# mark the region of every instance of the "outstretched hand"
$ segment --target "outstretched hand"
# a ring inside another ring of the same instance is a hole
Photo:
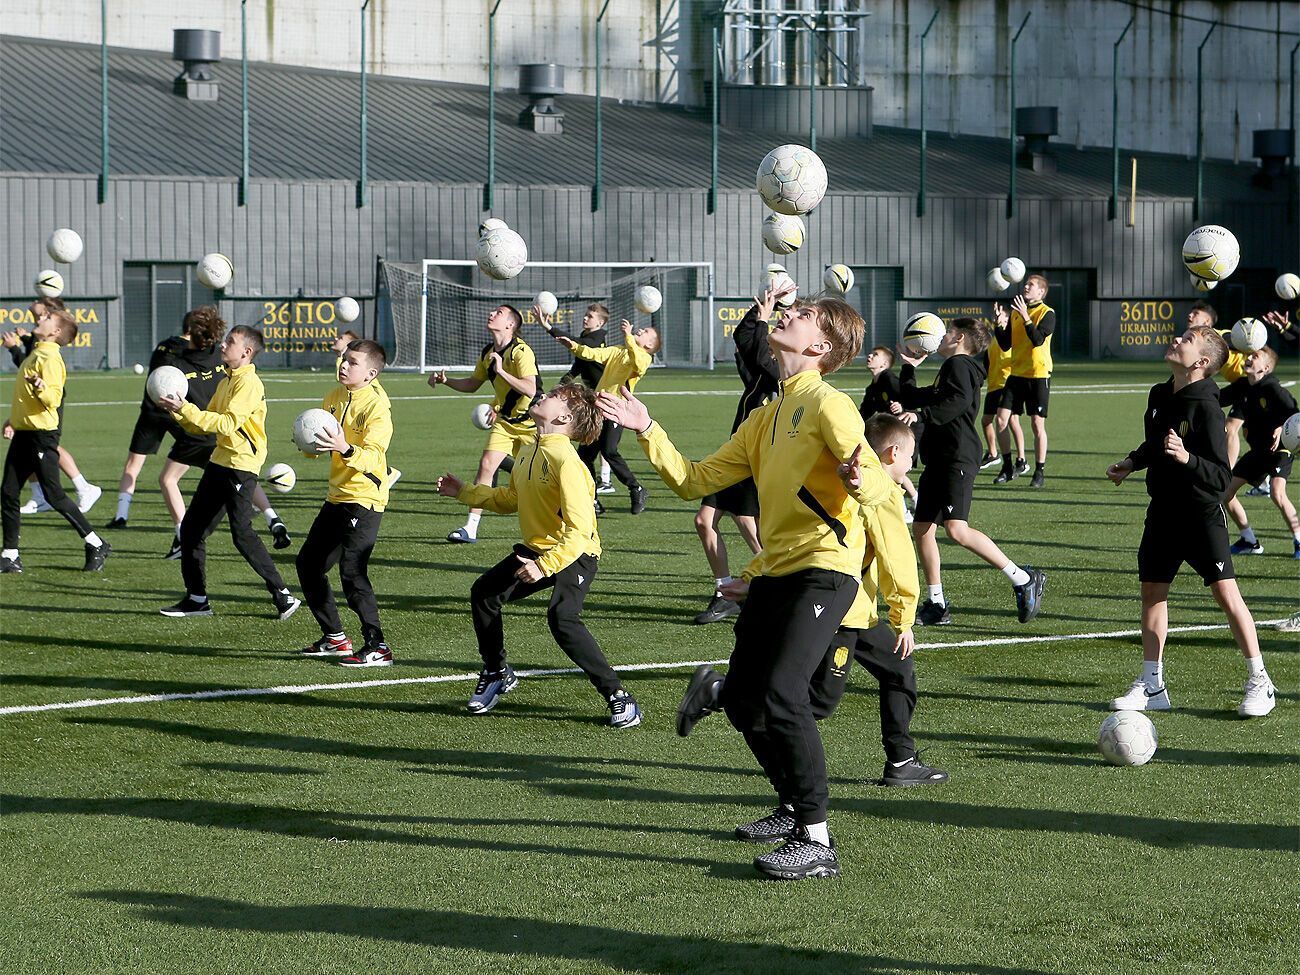
[[[620,388],[620,396],[604,391],[597,393],[597,405],[605,418],[639,434],[644,433],[652,423],[647,409],[641,401],[634,397],[631,391],[625,386]]]
[[[182,408],[183,402],[181,399],[171,396],[163,396],[157,401],[157,405],[164,410],[170,413],[177,413]]]
[[[913,631],[910,629],[899,634],[896,639],[894,650],[895,654],[899,655],[901,659],[907,659],[913,652],[915,648],[915,636]]]
[[[445,497],[457,498],[463,489],[463,482],[451,473],[446,473],[438,478],[436,485],[438,494]]]
[[[766,321],[770,320],[778,301],[797,290],[796,286],[792,283],[779,288],[773,287],[766,288],[761,296],[754,297],[753,302],[758,307],[760,321]]]
[[[566,348],[573,351],[577,344],[573,339],[568,336],[552,333],[557,341]]]
[[[837,472],[846,490],[852,493],[861,487],[861,468],[860,457],[863,446],[859,443],[850,457],[838,466]]]
[[[907,364],[915,367],[923,363],[928,354],[922,353],[916,354],[910,351],[901,341],[896,347],[896,353],[897,357]]]
[[[738,604],[745,601],[750,587],[750,583],[740,578],[735,578],[719,586],[719,592],[725,599]]]
[[[543,312],[538,305],[534,305],[532,310],[537,319],[539,325],[549,332],[552,332],[552,327],[553,315],[548,314]]]
[[[446,384],[448,380],[447,372],[444,370],[430,373],[427,382],[430,387],[435,388],[440,384]]]
[[[1133,470],[1133,464],[1130,459],[1126,458],[1108,467],[1106,475],[1116,486],[1120,485]]]

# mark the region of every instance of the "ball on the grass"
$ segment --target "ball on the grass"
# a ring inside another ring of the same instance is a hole
[[[1239,244],[1234,235],[1224,227],[1216,225],[1205,225],[1192,231],[1185,240],[1182,251],[1182,256],[1185,267],[1194,276],[1209,281],[1220,281],[1231,275],[1238,265],[1240,257]]]
[[[828,181],[826,168],[817,154],[806,147],[794,143],[775,147],[760,162],[756,175],[756,187],[765,204],[775,212],[791,215],[805,215],[819,204],[826,193]]]
[[[853,288],[854,282],[854,275],[851,269],[843,264],[833,264],[827,267],[823,275],[823,284],[828,291],[836,294],[843,295]]]
[[[1157,749],[1158,737],[1154,724],[1143,713],[1135,711],[1118,711],[1108,716],[1101,724],[1098,737],[1098,748],[1107,761],[1116,766],[1141,766],[1150,761]]]
[[[1284,273],[1277,278],[1274,286],[1276,295],[1284,301],[1293,301],[1300,297],[1300,275],[1292,273]]]
[[[1281,443],[1284,448],[1293,452],[1300,448],[1300,411],[1289,417],[1283,424],[1281,434]]]
[[[800,217],[779,213],[772,213],[765,218],[762,225],[762,239],[765,247],[774,254],[784,255],[792,253],[803,245],[806,234],[805,224]]]
[[[642,285],[635,290],[634,297],[634,305],[640,311],[647,314],[652,314],[660,309],[663,301],[661,292],[656,287],[649,285]]]
[[[905,348],[914,355],[931,354],[937,350],[947,328],[942,319],[930,312],[921,312],[908,319],[902,331],[902,341]]]
[[[1218,280],[1209,280],[1201,278],[1193,273],[1190,277],[1191,283],[1196,290],[1202,292],[1207,292],[1213,290],[1218,284]]]
[[[491,278],[498,280],[508,280],[514,278],[522,271],[528,260],[528,250],[525,242],[519,234],[508,228],[502,227],[491,230],[479,240],[476,250],[476,260],[480,269]]]
[[[558,309],[558,298],[551,292],[543,290],[538,293],[535,299],[534,303],[542,313],[549,316],[555,314]]]
[[[196,276],[200,283],[213,290],[222,290],[232,282],[234,271],[233,265],[229,258],[219,252],[213,252],[203,256],[196,266]]]
[[[46,245],[47,252],[51,259],[59,263],[71,264],[78,260],[83,252],[83,240],[76,231],[69,228],[61,228],[54,231],[47,240]]]
[[[493,424],[492,407],[486,403],[481,403],[474,407],[471,413],[471,421],[472,425],[481,430],[488,430]]]
[[[351,323],[356,321],[360,314],[360,307],[358,302],[347,295],[336,300],[335,305],[336,318],[345,323]]]
[[[139,363],[135,363],[132,368],[133,368],[133,372],[137,375],[141,375],[145,372],[145,368],[143,364]]]
[[[1267,344],[1268,335],[1266,326],[1260,320],[1247,316],[1237,321],[1233,326],[1230,333],[1230,342],[1233,348],[1241,352],[1252,352],[1262,348]]]
[[[500,229],[509,229],[507,224],[503,219],[489,217],[481,222],[478,229],[478,235],[481,239],[493,230]]]
[[[1006,291],[1011,285],[1009,281],[1002,275],[1000,267],[994,267],[988,273],[986,277],[986,281],[989,288],[994,294],[1000,294]]]
[[[1026,272],[1026,267],[1023,261],[1014,257],[1010,257],[1001,262],[999,269],[1002,277],[1006,279],[1010,284],[1014,284],[1018,283],[1024,279]]]
[[[296,483],[296,473],[292,467],[284,463],[278,463],[273,465],[266,471],[265,478],[267,484],[280,493],[286,493],[293,489]]]
[[[51,298],[60,296],[64,290],[64,279],[60,273],[51,269],[44,269],[37,274],[34,283],[34,290],[38,296]]]
[[[318,434],[325,431],[336,431],[340,429],[338,422],[332,414],[322,408],[313,408],[305,411],[296,418],[293,428],[293,441],[300,451],[309,454],[318,454],[320,450],[316,443]]]
[[[184,373],[179,368],[172,366],[161,366],[150,373],[146,383],[146,390],[147,394],[153,402],[158,403],[163,397],[184,400],[188,392],[188,381]]]

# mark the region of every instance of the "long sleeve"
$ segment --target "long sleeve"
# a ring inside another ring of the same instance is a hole
[[[1151,447],[1148,439],[1145,435],[1145,417],[1151,416],[1157,408],[1157,399],[1156,392],[1160,387],[1153,388],[1149,394],[1144,419],[1144,440],[1127,455],[1127,459],[1132,463],[1134,472],[1144,470],[1150,466],[1151,460]]]
[[[1041,346],[1053,334],[1055,325],[1055,312],[1050,310],[1044,313],[1036,325],[1031,321],[1025,323],[1025,329],[1031,343],[1035,347]]]
[[[993,330],[994,338],[1002,352],[1010,352],[1013,343],[1010,319],[1008,315],[1008,324],[1004,327],[995,325]]]
[[[1217,409],[1202,410],[1196,426],[1203,431],[1208,451],[1194,452],[1194,444],[1184,444],[1190,453],[1185,468],[1191,480],[1208,491],[1221,497],[1226,491],[1231,478],[1231,472],[1227,462],[1227,442],[1225,426]]]
[[[214,433],[220,436],[231,436],[239,430],[260,405],[263,395],[260,383],[243,381],[234,391],[224,412],[219,413],[200,410],[194,403],[186,401],[176,415],[181,425],[192,432],[201,433]]]
[[[66,368],[61,357],[54,356],[42,361],[42,367],[39,374],[44,382],[44,387],[40,390],[33,393],[36,399],[44,406],[50,409],[57,409],[62,402],[66,380]]]
[[[353,443],[350,456],[339,455],[342,463],[353,470],[363,474],[367,473],[382,478],[387,476],[386,454],[393,432],[393,426],[390,409],[377,407],[368,418],[359,443]]]
[[[557,544],[541,555],[536,562],[545,575],[553,576],[574,562],[586,551],[587,542],[596,533],[596,520],[590,490],[589,476],[574,454],[574,460],[560,465],[560,514],[564,524]]]
[[[764,372],[777,382],[780,378],[779,367],[766,340],[767,336],[766,323],[758,317],[758,306],[754,305],[733,331],[732,338],[743,364],[752,372]]]
[[[862,418],[846,395],[836,395],[825,399],[819,414],[821,434],[831,454],[840,462],[846,461],[860,447],[859,459],[861,474],[860,486],[852,493],[857,501],[864,506],[873,507],[883,504],[897,491],[897,487],[884,471],[875,452],[865,440]]]
[[[871,524],[871,542],[875,552],[874,564],[878,571],[879,590],[890,610],[889,623],[897,634],[913,628],[920,590],[917,562],[911,536],[903,516],[901,498],[895,497],[891,502],[876,509],[876,516]]]
[[[978,393],[978,387],[971,384],[972,373],[968,370],[958,368],[951,358],[941,370],[937,386],[925,388],[916,387],[914,381],[914,369],[906,364],[903,368],[900,395],[904,406],[918,413],[918,417],[926,422],[940,425],[953,421],[964,413]]]
[[[677,450],[660,424],[655,423],[648,432],[638,437],[647,457],[666,484],[683,500],[697,499],[742,481],[753,474],[748,452],[745,445],[746,437],[754,427],[752,414],[724,445],[700,462],[693,462],[687,459]]]
[[[607,363],[615,357],[623,354],[624,350],[620,347],[589,347],[576,343],[571,350],[575,360],[593,361]]]
[[[504,487],[494,488],[489,485],[465,485],[457,496],[457,500],[470,507],[479,507],[501,514],[512,514],[518,511],[518,499],[515,487],[512,483]]]

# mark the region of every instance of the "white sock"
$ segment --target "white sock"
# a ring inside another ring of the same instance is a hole
[[[1257,544],[1257,537],[1253,529],[1248,525],[1241,528],[1240,533],[1241,538],[1252,545]]]
[[[1253,677],[1258,676],[1266,676],[1266,672],[1262,655],[1246,658],[1249,676]]]
[[[810,839],[825,846],[829,847],[830,843],[830,839],[827,822],[825,821],[815,824],[809,824],[805,826],[807,832]]]
[[[724,585],[734,580],[732,576],[729,575],[721,577],[715,577],[715,589],[720,592],[723,585]]]
[[[346,634],[342,632],[338,632],[336,633],[330,633],[324,634],[327,638],[336,642],[340,642],[346,639]]]
[[[1013,562],[1009,562],[1002,570],[1013,586],[1019,587],[1028,583],[1030,578],[1029,574],[1019,567]]]
[[[601,467],[601,479],[602,483],[606,484],[610,483],[611,469],[607,461],[602,456]]]
[[[103,544],[102,540],[98,534],[93,531],[83,538],[86,544],[91,545],[97,548]]]
[[[175,538],[179,540],[181,533],[181,525],[177,524],[175,527]]]
[[[38,481],[31,482],[31,498],[39,503],[44,502],[45,498],[43,489]]]
[[[1149,690],[1156,690],[1164,686],[1163,677],[1163,669],[1161,661],[1144,661],[1142,669],[1142,679]]]
[[[73,483],[78,493],[84,493],[93,486],[85,479],[83,474],[79,474],[73,478]]]
[[[468,516],[464,527],[467,533],[471,536],[476,536],[478,526],[481,518],[481,514],[476,512],[471,512]]]
[[[13,549],[3,549],[0,553],[0,557],[13,560],[19,558],[19,550],[15,548]]]
[[[1296,543],[1300,543],[1300,531],[1296,531],[1298,532],[1293,533],[1293,538]]]
[[[272,524],[277,520],[278,516],[273,508],[268,506],[262,513],[269,527]]]
[[[939,606],[946,606],[946,600],[944,594],[942,584],[938,585],[932,585],[928,586],[929,597],[930,601]]]
[[[119,492],[117,505],[116,518],[126,520],[129,518],[129,511],[132,501],[134,495],[130,492]]]

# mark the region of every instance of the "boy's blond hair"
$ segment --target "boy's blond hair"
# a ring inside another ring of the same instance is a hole
[[[72,312],[65,307],[56,308],[46,305],[50,315],[59,324],[59,333],[56,342],[61,346],[66,347],[74,341],[79,331],[79,327]]]
[[[1210,360],[1206,372],[1207,376],[1216,375],[1222,368],[1226,362],[1229,354],[1229,348],[1226,342],[1217,330],[1208,326],[1190,326],[1186,332],[1191,335],[1197,340],[1200,350]]]
[[[887,413],[876,413],[868,419],[865,426],[865,436],[873,451],[879,456],[889,447],[896,444],[901,445],[915,440],[915,433],[912,427],[897,417]]]
[[[660,349],[662,345],[662,341],[659,333],[657,329],[653,327],[648,327],[643,329],[637,334],[640,336],[648,334],[653,337],[653,341],[652,346],[648,350],[652,355],[657,353]]]
[[[595,442],[600,435],[603,425],[603,417],[596,404],[596,393],[592,389],[577,383],[564,383],[554,388],[553,395],[563,399],[572,417],[570,425],[570,438],[585,446]]]
[[[820,296],[799,304],[815,309],[818,316],[818,324],[825,338],[831,342],[831,351],[824,355],[819,362],[819,370],[824,376],[833,373],[852,361],[860,353],[865,331],[865,323],[861,315],[850,305],[841,299],[828,296]]]
[[[1255,351],[1252,356],[1260,356],[1267,365],[1266,374],[1274,371],[1279,360],[1279,355],[1276,350],[1266,346]]]
[[[587,311],[593,314],[605,322],[608,322],[610,315],[610,311],[608,307],[601,303],[593,303],[588,306]]]

